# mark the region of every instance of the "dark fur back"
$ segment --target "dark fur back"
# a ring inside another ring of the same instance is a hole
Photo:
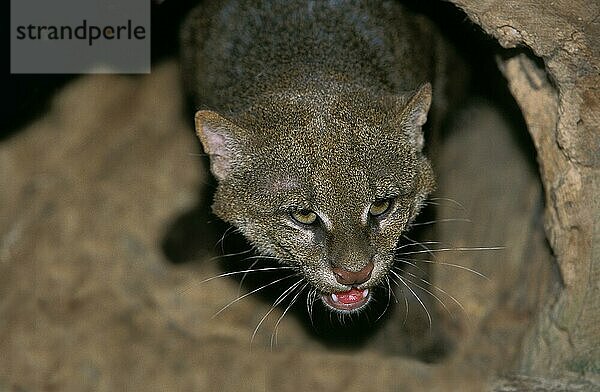
[[[423,18],[410,14],[394,1],[322,1],[288,0],[260,1],[235,1],[213,2],[198,9],[190,15],[183,29],[183,48],[186,82],[197,107],[211,109],[233,117],[253,104],[258,97],[289,89],[312,91],[320,89],[332,82],[355,86],[379,94],[412,91],[425,81],[432,81],[435,86],[441,64],[436,53],[440,48],[431,27]]]

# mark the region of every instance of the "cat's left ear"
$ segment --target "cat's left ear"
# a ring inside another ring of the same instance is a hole
[[[432,85],[428,82],[419,87],[414,94],[410,97],[405,105],[401,115],[404,132],[408,137],[410,142],[418,151],[422,150],[424,142],[422,127],[426,122],[429,109],[430,109],[432,97]]]

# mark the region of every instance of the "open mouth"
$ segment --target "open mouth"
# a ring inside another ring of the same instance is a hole
[[[352,289],[347,291],[334,293],[322,294],[321,296],[324,303],[335,310],[342,311],[355,311],[365,306],[370,301],[370,293],[369,289],[360,290],[353,287]]]

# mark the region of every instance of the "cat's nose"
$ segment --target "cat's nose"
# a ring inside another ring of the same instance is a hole
[[[364,266],[361,270],[356,272],[350,271],[340,267],[333,267],[332,270],[334,274],[337,281],[342,284],[347,285],[358,285],[363,283],[367,281],[371,276],[374,266],[373,262],[371,261]]]

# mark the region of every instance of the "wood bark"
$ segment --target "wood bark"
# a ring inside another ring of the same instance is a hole
[[[469,17],[487,33],[495,37],[505,50],[498,55],[498,63],[508,82],[510,90],[521,109],[537,151],[541,177],[545,193],[545,229],[560,272],[561,289],[547,300],[522,348],[519,370],[527,374],[555,377],[559,374],[585,376],[598,379],[600,370],[600,109],[600,3],[592,1],[542,1],[453,0]]]

